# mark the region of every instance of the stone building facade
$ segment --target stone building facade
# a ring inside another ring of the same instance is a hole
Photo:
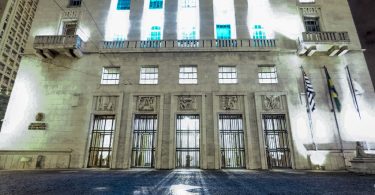
[[[355,141],[365,141],[370,150],[375,137],[370,126],[374,116],[374,97],[370,77],[347,1],[343,0],[296,1],[244,0],[225,1],[217,0],[140,0],[134,1],[70,0],[39,0],[34,22],[0,135],[0,169],[52,168],[76,168],[97,167],[123,169],[140,167],[162,169],[187,168],[214,169],[238,168],[245,169],[259,169],[282,168],[305,169],[324,168],[330,170],[344,169],[350,166],[350,160],[355,156]],[[309,117],[307,111],[305,89],[301,66],[303,67],[314,87],[316,108]],[[341,102],[341,111],[332,107],[323,66],[327,67]],[[361,87],[352,97],[346,69],[347,65],[350,69],[351,79]],[[361,116],[360,118],[352,98],[356,97]]]

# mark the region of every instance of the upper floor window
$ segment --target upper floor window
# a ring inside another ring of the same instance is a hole
[[[120,70],[120,68],[118,67],[104,67],[102,71],[101,85],[102,84],[119,84]]]
[[[274,65],[259,65],[258,68],[258,75],[259,83],[278,83],[277,73],[276,70],[276,66]]]
[[[148,39],[149,40],[161,40],[161,30],[160,26],[152,26],[151,29],[150,35]]]
[[[321,30],[320,31],[319,17],[309,17],[305,16],[303,17],[306,30],[306,32],[320,32]]]
[[[81,6],[81,0],[70,0],[69,5],[70,6],[74,7],[75,6]]]
[[[191,31],[184,31],[180,32],[182,33],[182,39],[185,40],[195,40],[197,39],[196,32],[195,28],[193,26],[193,28],[189,30]]]
[[[219,83],[224,84],[232,84],[237,83],[237,70],[235,66],[219,66],[219,71],[218,75]]]
[[[78,24],[78,21],[65,21],[67,22],[63,22],[63,29],[62,34],[65,35],[75,35],[76,33],[77,28]]]
[[[150,0],[149,9],[162,9],[163,7],[163,0]]]
[[[266,39],[266,33],[264,29],[261,25],[254,25],[252,31],[252,39]]]
[[[231,26],[228,24],[224,24],[226,25],[216,25],[216,29],[217,39],[231,39]]]
[[[195,8],[197,4],[196,1],[197,0],[182,0],[182,4],[181,7],[184,8]]]
[[[118,0],[117,6],[117,10],[130,10],[130,0]]]
[[[197,84],[197,66],[195,65],[182,65],[181,67],[180,65],[179,76],[179,84]]]
[[[158,67],[156,66],[143,66],[145,67],[141,67],[140,76],[140,84],[158,84]]]

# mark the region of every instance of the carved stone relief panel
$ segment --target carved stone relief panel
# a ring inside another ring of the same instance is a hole
[[[279,110],[283,109],[282,102],[282,98],[281,96],[273,95],[266,95],[264,96],[263,97],[263,109],[268,111],[275,110]]]
[[[140,111],[155,111],[156,109],[156,96],[138,96],[137,101],[137,110]]]
[[[95,111],[115,111],[117,107],[118,96],[96,96],[95,99]]]
[[[239,96],[220,96],[220,108],[223,110],[238,110],[240,109],[239,102],[239,98],[240,100]]]
[[[179,110],[183,110],[181,111],[188,110],[196,110],[197,108],[197,97],[195,96],[178,96],[178,106]]]

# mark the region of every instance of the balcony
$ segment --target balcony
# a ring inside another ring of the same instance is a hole
[[[345,54],[349,51],[348,46],[350,42],[349,36],[347,32],[302,32],[302,38],[298,39],[298,54],[301,55],[312,56],[316,52],[325,53],[330,56],[334,56],[336,55],[341,56]]]
[[[37,55],[43,58],[47,58],[52,59],[57,55],[59,54],[63,54],[69,57],[75,58],[79,58],[83,56],[82,49],[84,43],[81,38],[77,35],[54,35],[50,36],[36,36],[34,42],[33,46],[36,51]]]
[[[106,41],[102,42],[101,49],[100,47],[101,52],[179,52],[202,51],[272,51],[277,49],[276,44],[276,40],[272,39],[258,40],[247,39],[249,40],[159,40],[137,41]]]

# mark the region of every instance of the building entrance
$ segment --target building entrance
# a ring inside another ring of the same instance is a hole
[[[111,155],[112,149],[113,135],[115,127],[115,116],[111,115],[100,115],[94,117],[94,121],[92,131],[89,152],[88,167],[98,167],[109,168],[110,166]]]
[[[262,116],[262,126],[263,126],[266,148],[268,167],[271,168],[291,168],[290,153],[288,138],[288,133],[286,123],[285,115],[281,114],[268,114]]]
[[[157,115],[135,115],[133,126],[133,134],[132,155],[132,159],[131,163],[132,167],[152,168],[154,167],[155,151],[155,147],[156,143],[155,141],[157,129]]]
[[[238,114],[220,114],[219,117],[220,144],[221,148],[221,168],[245,168],[245,154],[244,141],[243,122],[242,115]]]
[[[177,115],[176,128],[176,168],[199,168],[200,142],[199,144],[200,138],[200,126],[199,115]]]

